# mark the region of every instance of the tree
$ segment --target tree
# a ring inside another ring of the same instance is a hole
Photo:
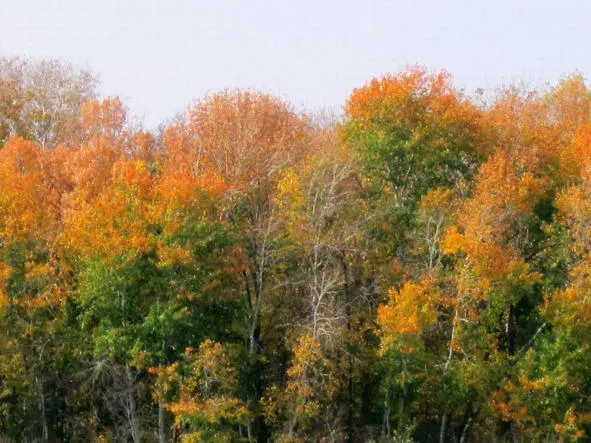
[[[400,207],[413,206],[428,189],[442,186],[451,187],[472,172],[477,161],[479,152],[486,150],[479,142],[481,112],[471,102],[453,87],[450,75],[444,72],[432,74],[419,67],[413,67],[402,73],[372,80],[369,84],[354,91],[346,105],[347,119],[342,131],[345,139],[359,154],[368,179],[376,191],[390,195],[394,204]]]
[[[262,345],[261,341],[262,317],[265,311],[271,277],[270,271],[279,258],[273,251],[277,247],[276,238],[278,223],[272,194],[275,182],[279,179],[281,169],[297,161],[305,152],[306,125],[286,104],[268,95],[238,91],[219,93],[193,105],[189,110],[187,119],[176,124],[165,132],[164,143],[168,164],[179,165],[198,177],[208,171],[214,171],[229,184],[228,196],[227,217],[240,239],[241,246],[237,266],[243,280],[245,297],[248,308],[247,347],[251,362],[248,386],[249,407],[253,408],[263,392],[260,354]],[[257,417],[257,432],[259,441],[265,439],[264,423],[259,414],[254,413],[252,417]],[[255,439],[251,426],[249,422],[249,434],[251,439]]]
[[[247,409],[236,396],[238,389],[237,372],[233,367],[226,347],[210,340],[204,340],[196,351],[188,347],[182,363],[178,362],[167,368],[152,370],[158,375],[159,395],[164,397],[169,396],[175,398],[166,404],[166,408],[172,412],[175,417],[175,426],[179,429],[182,442],[195,442],[207,440],[228,441],[237,437],[233,423],[244,423],[248,415]]]
[[[42,147],[53,148],[60,144],[76,144],[79,140],[81,127],[80,118],[80,110],[84,102],[95,97],[96,78],[89,72],[77,69],[70,65],[56,60],[43,60],[36,63],[26,59],[2,57],[0,61],[0,111],[0,148],[12,136],[20,136],[35,142]]]

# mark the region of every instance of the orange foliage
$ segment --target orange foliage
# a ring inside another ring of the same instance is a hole
[[[583,168],[578,185],[567,188],[557,198],[556,205],[561,219],[568,228],[568,233],[571,241],[569,247],[576,261],[570,270],[570,285],[547,298],[545,306],[545,313],[550,316],[556,324],[564,328],[583,332],[584,335],[588,333],[591,322],[591,301],[588,296],[591,289],[591,239],[588,234],[591,227],[591,177]]]
[[[32,241],[51,242],[58,233],[58,211],[61,197],[54,187],[50,177],[46,173],[46,159],[50,154],[46,151],[40,149],[30,142],[18,137],[10,140],[2,150],[0,158],[0,211],[0,241],[5,245],[26,241]]]
[[[589,122],[591,106],[591,97],[582,77],[576,74],[563,80],[556,88],[545,94],[535,91],[524,91],[516,87],[508,88],[485,115],[484,123],[491,135],[491,144],[505,153],[517,168],[525,168],[533,172],[542,169],[555,169],[561,161],[564,173],[568,173],[570,161],[574,159],[569,152],[569,146],[579,127]]]
[[[374,79],[366,86],[354,90],[345,107],[346,114],[355,121],[361,131],[370,129],[372,125],[414,128],[413,139],[421,139],[421,132],[430,127],[444,126],[455,132],[459,138],[478,131],[481,114],[480,110],[458,91],[454,88],[451,75],[447,72],[431,73],[419,66],[413,66],[396,75],[386,75],[379,79]],[[446,141],[440,140],[442,146]]]
[[[561,153],[561,174],[564,179],[570,182],[577,182],[582,178],[589,182],[591,181],[591,124],[588,123],[581,126],[578,130],[576,136]]]
[[[100,141],[114,145],[120,142],[126,120],[126,112],[121,101],[117,98],[107,98],[102,101],[94,100],[90,100],[83,105],[81,111],[82,117],[88,134],[88,138],[95,142]]]
[[[100,256],[105,257],[132,256],[146,252],[153,247],[153,243],[149,236],[150,214],[150,203],[152,199],[152,175],[144,163],[128,161],[116,163],[113,168],[113,183],[111,187],[107,188],[90,204],[82,205],[80,209],[71,213],[67,220],[63,243],[66,248],[84,257]]]
[[[167,163],[175,168],[179,167],[198,175],[208,170],[214,171],[239,190],[277,173],[279,168],[294,161],[304,153],[306,130],[306,124],[283,103],[268,95],[240,91],[218,93],[203,101],[197,102],[190,108],[186,120],[178,123],[166,131],[164,142],[167,159]]]
[[[490,288],[493,282],[506,279],[510,276],[526,279],[536,278],[529,271],[521,256],[519,241],[511,241],[513,231],[519,228],[519,218],[528,215],[545,191],[545,182],[527,171],[520,173],[511,162],[507,154],[498,152],[483,164],[477,176],[473,196],[465,200],[461,206],[457,218],[457,226],[453,226],[447,230],[443,243],[444,254],[453,254],[461,252],[466,253],[466,260],[477,273],[480,278],[480,288],[484,290]]]

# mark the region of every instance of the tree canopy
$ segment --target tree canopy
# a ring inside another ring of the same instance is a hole
[[[486,103],[455,88],[451,74],[414,67],[375,79],[351,92],[342,118],[328,121],[296,111],[288,102],[258,91],[226,90],[198,99],[181,116],[154,134],[133,122],[119,97],[97,97],[95,76],[56,60],[38,62],[4,57],[0,63],[0,437],[11,441],[190,442],[202,441],[357,442],[587,441],[591,432],[591,300],[591,93],[580,73],[564,78],[551,88],[527,89],[510,86],[494,93]]]

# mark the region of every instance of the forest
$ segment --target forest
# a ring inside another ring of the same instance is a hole
[[[182,113],[152,130],[144,129],[118,97],[99,97],[97,76],[62,61],[0,57],[0,441],[15,442],[442,442],[591,442],[591,93],[582,74],[574,73],[545,86],[510,85],[468,94],[456,86],[450,73],[415,66],[373,79],[353,90],[336,117],[300,111],[282,99],[252,90],[223,90],[195,100]]]

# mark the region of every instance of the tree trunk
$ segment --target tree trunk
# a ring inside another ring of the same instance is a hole
[[[445,443],[445,438],[447,425],[448,417],[448,413],[445,413],[442,417],[440,429],[439,442],[440,443]]]
[[[390,438],[391,432],[390,415],[390,411],[391,411],[389,398],[390,394],[388,389],[386,396],[386,397],[384,401],[384,413],[383,420],[382,435],[388,438]]]
[[[165,412],[164,407],[162,402],[158,402],[158,439],[159,443],[166,443],[166,431],[165,416]]]
[[[352,376],[353,368],[353,360],[350,352],[348,352],[347,384],[347,440],[349,443],[353,442],[353,374]],[[346,306],[345,310],[347,319],[347,332],[350,337],[352,327],[351,322],[351,300],[349,282],[348,268],[343,252],[342,264],[344,279],[345,305]]]
[[[507,348],[507,353],[511,356],[515,356],[516,352],[517,323],[516,318],[515,309],[514,305],[511,305],[507,314],[506,330]],[[507,422],[503,422],[502,431],[503,436],[508,436],[507,441],[511,442],[515,442],[514,421],[510,420],[512,421]]]
[[[131,436],[134,443],[140,443],[141,437],[141,432],[139,420],[137,416],[137,406],[135,396],[135,389],[134,382],[130,367],[126,365],[125,367],[126,385],[126,405],[128,421],[130,428]]]
[[[403,430],[403,426],[405,423],[404,417],[405,403],[405,398],[407,394],[408,390],[407,384],[405,382],[402,387],[402,393],[400,396],[398,406],[398,430],[401,431]]]
[[[249,443],[254,443],[252,428],[252,421],[249,419],[247,423],[247,431],[248,439]]]
[[[509,309],[507,323],[506,327],[507,339],[507,348],[509,355],[514,356],[516,352],[517,323],[516,322],[515,308],[512,304]]]
[[[461,424],[458,430],[458,434],[456,435],[456,439],[460,442],[465,441],[469,429],[473,420],[472,418],[473,414],[472,407],[472,399],[470,399],[467,405],[462,419]]]
[[[46,408],[46,404],[44,391],[43,384],[39,377],[35,377],[39,395],[39,404],[41,416],[42,433],[42,437],[44,441],[49,441],[49,432],[47,419]]]
[[[454,317],[452,321],[452,328],[451,335],[449,343],[447,359],[444,368],[445,373],[448,369],[450,364],[453,356],[453,351],[454,341],[456,329],[456,323],[458,316],[458,310],[456,307]],[[443,414],[441,421],[439,440],[440,443],[444,443],[445,439],[447,424],[449,416],[447,412]]]
[[[251,324],[249,329],[248,350],[250,357],[251,370],[250,371],[251,388],[248,399],[251,407],[258,402],[263,393],[263,368],[259,357],[261,336],[260,317],[262,303],[263,277],[263,273],[255,268],[251,273],[253,280],[254,294],[255,298],[254,303],[254,310],[252,314]],[[249,419],[248,428],[249,442],[262,442],[267,441],[266,423],[260,414],[255,414],[254,420]]]
[[[468,432],[471,426],[473,418],[471,416],[467,421],[464,427],[463,428],[460,440],[459,439],[459,443],[465,443],[467,438]]]

